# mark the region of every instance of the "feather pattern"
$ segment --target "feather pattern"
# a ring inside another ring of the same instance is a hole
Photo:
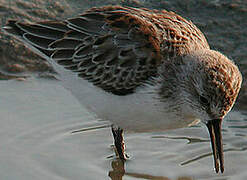
[[[30,24],[10,20],[5,29],[8,33],[18,36],[21,40],[25,41],[54,61],[68,69],[78,74],[78,76],[109,92],[118,95],[125,95],[133,92],[138,86],[142,84],[149,78],[157,75],[157,70],[162,61],[167,60],[170,56],[186,54],[195,49],[202,48],[209,48],[206,40],[202,33],[190,22],[171,12],[132,8],[117,6],[108,6],[99,8],[93,8],[85,12],[77,17],[68,19],[64,21],[47,21]]]

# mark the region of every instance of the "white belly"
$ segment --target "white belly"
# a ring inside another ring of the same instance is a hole
[[[59,74],[58,79],[60,79],[62,83],[65,88],[69,89],[82,105],[90,111],[96,114],[98,118],[109,121],[114,124],[122,128],[127,131],[136,132],[165,131],[165,130],[184,127],[187,126],[195,121],[195,118],[190,118],[185,120],[180,118],[173,113],[168,113],[162,109],[166,106],[166,108],[170,105],[165,105],[157,100],[152,95],[145,93],[147,90],[137,89],[136,93],[124,96],[119,96],[106,92],[90,83],[86,80],[84,80],[76,75],[76,74],[56,64],[52,65]]]
[[[137,90],[137,92],[130,95],[123,96],[119,96],[108,93],[97,87],[85,80],[77,76],[77,74],[65,69],[61,66],[56,63],[48,57],[37,50],[24,41],[25,44],[38,54],[47,59],[47,60],[58,73],[57,78],[60,79],[64,87],[70,90],[72,93],[84,107],[101,119],[110,121],[112,123],[122,128],[127,131],[136,132],[142,132],[161,131],[178,128],[185,127],[199,121],[195,117],[189,116],[185,118],[168,111],[164,111],[164,109],[169,109],[169,103],[166,104],[161,102],[148,93],[144,93],[148,90],[146,89],[141,89]]]

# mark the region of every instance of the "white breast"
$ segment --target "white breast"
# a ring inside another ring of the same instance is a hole
[[[150,90],[148,86],[137,89],[136,93],[124,96],[120,96],[114,95],[103,90],[95,86],[86,80],[84,80],[71,71],[65,69],[61,66],[51,62],[55,69],[59,74],[57,78],[60,79],[64,87],[70,90],[80,103],[91,112],[95,113],[97,117],[104,120],[108,120],[114,124],[128,131],[140,132],[159,131],[163,131],[169,129],[184,127],[196,120],[193,118],[189,118],[186,120],[182,119],[175,114],[163,110],[169,108],[169,101],[166,105],[164,102],[160,102],[156,97],[155,99],[155,94],[149,94]]]

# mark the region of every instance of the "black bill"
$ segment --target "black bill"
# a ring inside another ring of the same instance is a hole
[[[211,140],[211,144],[213,152],[215,167],[216,172],[218,173],[220,169],[223,174],[224,170],[224,162],[223,151],[222,136],[221,129],[222,119],[213,119],[215,120],[211,120],[205,125],[207,125]]]

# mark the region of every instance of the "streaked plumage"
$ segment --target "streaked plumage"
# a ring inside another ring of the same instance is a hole
[[[133,92],[134,89],[141,84],[151,76],[156,76],[157,68],[162,62],[162,56],[167,56],[167,58],[171,56],[188,54],[192,51],[202,48],[209,48],[206,40],[204,36],[191,22],[187,21],[174,13],[166,11],[152,11],[145,9],[130,8],[117,6],[110,6],[101,8],[92,8],[79,16],[65,21],[55,22],[41,22],[33,24],[29,24],[13,21],[9,21],[8,26],[16,26],[16,28],[7,30],[7,32],[17,35],[21,38],[40,50],[40,51],[68,69],[77,72],[79,76],[108,91],[118,94],[124,95]]]
[[[123,130],[144,131],[153,131],[169,129],[166,125],[166,121],[171,120],[175,128],[177,124],[184,125],[200,119],[207,124],[211,139],[215,163],[216,172],[224,171],[223,150],[221,135],[221,124],[222,120],[232,107],[235,101],[241,86],[242,77],[236,65],[221,53],[211,50],[203,34],[193,23],[172,12],[116,6],[107,6],[99,8],[92,8],[77,17],[68,19],[64,21],[49,21],[30,24],[10,20],[4,29],[8,33],[14,36],[25,43],[35,51],[48,60],[60,73],[64,74],[63,78],[67,85],[82,103],[101,118],[108,119],[121,128],[112,128],[116,146],[121,159],[125,159],[122,134]],[[68,78],[71,74],[77,78]]]

